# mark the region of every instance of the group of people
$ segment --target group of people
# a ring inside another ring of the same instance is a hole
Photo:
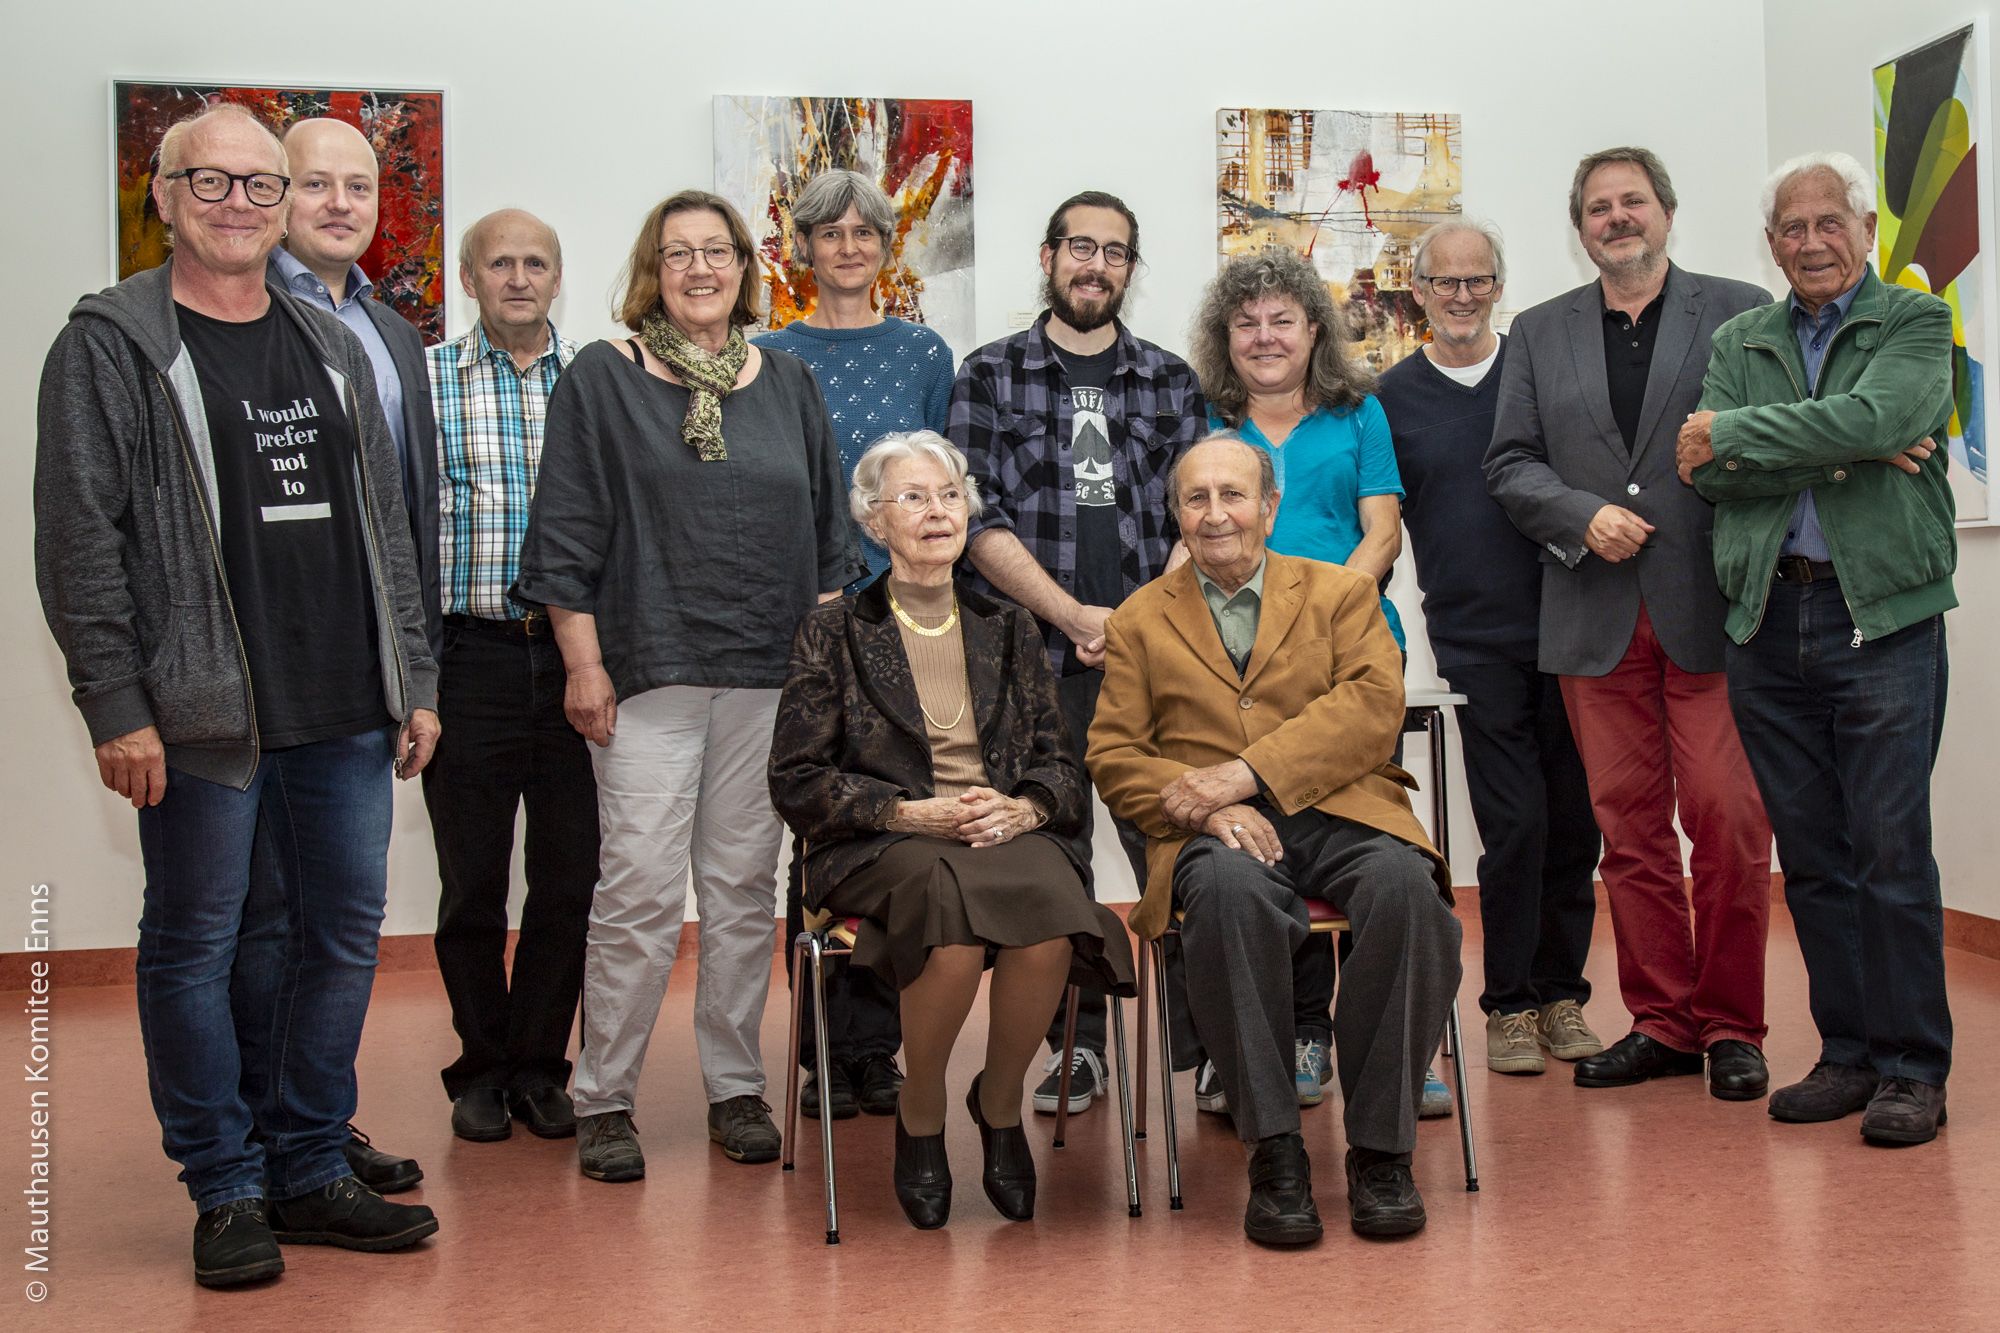
[[[890,201],[864,175],[827,170],[792,205],[790,243],[818,289],[811,315],[761,337],[751,234],[725,199],[686,189],[641,219],[614,309],[630,336],[577,347],[549,322],[563,267],[554,231],[518,209],[475,221],[457,256],[478,323],[428,351],[362,273],[380,177],[367,139],[333,119],[272,130],[224,104],[167,131],[151,188],[174,241],[169,262],[77,304],[44,369],[35,485],[37,581],[106,785],[136,807],[146,874],[136,988],[155,1112],[196,1207],[196,1280],[229,1287],[282,1272],[281,1242],[396,1250],[437,1231],[428,1207],[388,1201],[423,1172],[354,1128],[355,1068],[384,908],[392,778],[422,777],[442,886],[435,946],[461,1051],[441,1075],[461,1139],[577,1136],[581,1172],[604,1182],[643,1178],[636,1095],[694,883],[702,930],[694,1018],[711,1138],[735,1162],[778,1157],[761,1052],[783,824],[794,832],[786,910],[861,918],[854,954],[826,988],[829,1076],[803,1088],[808,1115],[895,1115],[895,1195],[914,1226],[943,1226],[951,1209],[946,1062],[990,967],[986,1052],[964,1104],[982,1139],[982,1189],[1004,1217],[1033,1217],[1036,1175],[1022,1109],[1083,1111],[1105,1090],[1105,998],[1133,993],[1127,926],[1093,899],[1091,790],[1102,797],[1142,892],[1130,930],[1172,940],[1169,983],[1200,1107],[1229,1115],[1248,1152],[1247,1236],[1291,1246],[1322,1235],[1299,1115],[1339,1081],[1350,1225],[1364,1236],[1408,1235],[1426,1222],[1410,1161],[1461,959],[1448,864],[1413,816],[1399,755],[1405,652],[1385,584],[1408,527],[1437,667],[1455,692],[1475,818],[1489,1068],[1536,1075],[1553,1055],[1593,1089],[1703,1070],[1717,1098],[1765,1096],[1763,972],[1773,830],[1823,1043],[1818,1063],[1767,1103],[1779,1121],[1861,1117],[1870,1140],[1923,1143],[1943,1121],[1950,1038],[1927,784],[1941,727],[1954,543],[1942,432],[1951,410],[1950,313],[1939,300],[1876,279],[1868,177],[1838,153],[1787,162],[1764,192],[1764,228],[1790,297],[1671,264],[1674,189],[1653,153],[1611,148],[1578,164],[1569,217],[1600,278],[1492,328],[1507,269],[1497,228],[1456,220],[1417,241],[1413,285],[1430,341],[1379,378],[1355,357],[1323,279],[1288,249],[1225,262],[1193,320],[1190,363],[1133,335],[1118,316],[1142,257],[1134,212],[1097,190],[1064,200],[1041,238],[1042,317],[963,358],[874,299],[896,233]],[[1600,834],[1629,1034],[1606,1048],[1583,1019]],[[507,905],[516,814],[525,806],[527,897],[509,970]],[[1347,916],[1337,1000],[1332,949],[1307,929],[1309,897]],[[1069,1069],[1056,1008],[1069,984],[1086,992]],[[1684,887],[1674,811],[1694,846]]]

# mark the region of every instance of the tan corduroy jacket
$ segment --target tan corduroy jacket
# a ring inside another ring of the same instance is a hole
[[[1400,653],[1381,611],[1375,581],[1343,567],[1269,552],[1257,635],[1246,670],[1239,676],[1224,649],[1190,562],[1138,590],[1107,622],[1106,678],[1089,736],[1087,765],[1106,806],[1148,835],[1148,880],[1129,922],[1142,939],[1158,936],[1170,922],[1172,867],[1190,832],[1166,821],[1159,794],[1176,776],[1241,757],[1255,770],[1277,807],[1288,815],[1310,807],[1380,830],[1421,849],[1433,859],[1441,892],[1450,897],[1449,872],[1412,812],[1406,790],[1416,785],[1410,775],[1390,761],[1405,712]]]

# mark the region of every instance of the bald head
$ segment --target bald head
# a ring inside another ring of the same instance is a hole
[[[377,159],[368,139],[349,123],[328,117],[296,121],[284,135],[284,147],[291,164],[293,202],[285,248],[326,284],[336,303],[343,300],[350,272],[374,240],[379,212]]]
[[[480,218],[464,231],[459,252],[460,277],[463,290],[478,303],[482,322],[491,340],[510,347],[518,340],[539,350],[545,335],[549,309],[561,286],[561,249],[555,231],[533,215],[518,209],[503,209]]]

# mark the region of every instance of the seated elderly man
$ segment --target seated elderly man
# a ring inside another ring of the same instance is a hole
[[[1294,1088],[1291,956],[1308,938],[1307,896],[1323,899],[1349,917],[1354,935],[1334,1017],[1334,1047],[1344,1101],[1351,1226],[1363,1236],[1396,1236],[1421,1230],[1426,1214],[1410,1170],[1421,1084],[1460,978],[1460,929],[1445,899],[1449,874],[1409,809],[1409,776],[1390,762],[1404,710],[1399,654],[1370,577],[1339,566],[1266,552],[1279,501],[1270,454],[1223,432],[1190,448],[1167,481],[1192,560],[1141,589],[1109,618],[1103,693],[1089,734],[1088,767],[1109,809],[1148,834],[1148,884],[1130,923],[1142,937],[1158,936],[1178,909],[1193,1025],[1216,1065],[1240,1136],[1252,1147],[1245,1233],[1266,1245],[1308,1244],[1321,1236]]]

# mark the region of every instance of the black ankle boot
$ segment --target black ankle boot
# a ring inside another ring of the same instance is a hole
[[[913,1227],[928,1230],[943,1227],[949,1218],[952,1185],[943,1132],[921,1137],[908,1134],[898,1112],[896,1117],[893,1180],[898,1201]]]
[[[1036,1193],[1036,1166],[1023,1129],[1019,1124],[1004,1128],[995,1128],[987,1123],[980,1108],[979,1090],[983,1073],[975,1078],[967,1097],[968,1109],[980,1132],[983,1155],[983,1184],[986,1195],[1000,1213],[1010,1220],[1025,1221],[1033,1218]]]

